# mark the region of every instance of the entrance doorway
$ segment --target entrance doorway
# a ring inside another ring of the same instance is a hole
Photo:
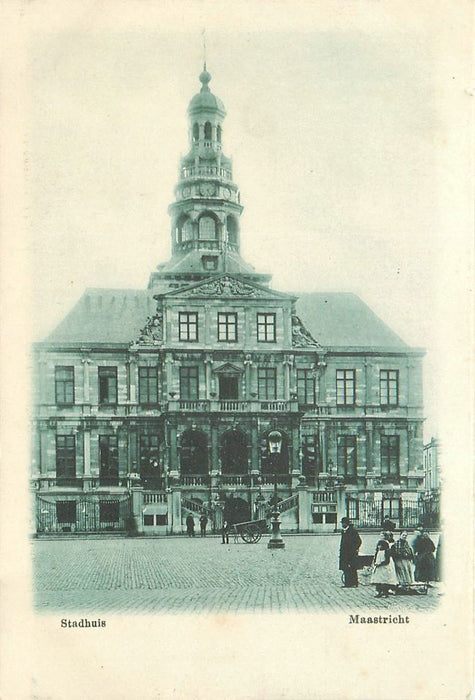
[[[239,398],[238,380],[238,376],[219,376],[219,400],[235,400]]]

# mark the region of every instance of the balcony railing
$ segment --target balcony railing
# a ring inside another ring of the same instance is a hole
[[[168,402],[168,411],[175,411],[206,412],[231,412],[235,413],[252,412],[256,413],[261,412],[293,412],[298,410],[298,405],[296,401],[287,401],[283,400],[267,401],[251,400],[253,401],[229,400],[173,400]]]
[[[232,180],[232,174],[231,170],[225,168],[214,166],[199,166],[195,167],[190,167],[182,168],[181,173],[181,178],[204,177],[218,177]]]

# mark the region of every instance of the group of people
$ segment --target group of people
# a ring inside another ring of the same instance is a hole
[[[394,541],[394,527],[393,523],[387,523],[380,535],[372,563],[371,583],[375,586],[378,598],[388,597],[390,593],[411,591],[414,583],[428,583],[436,579],[436,558],[434,554],[436,548],[428,533],[421,527],[417,528],[411,545],[408,541],[408,531],[402,531],[398,540]],[[343,573],[343,587],[350,588],[358,586],[358,562],[359,550],[362,543],[361,537],[348,518],[344,517],[341,521],[342,527],[339,568]],[[440,540],[437,553],[440,556]]]
[[[191,513],[187,515],[186,522],[187,534],[190,538],[195,536],[195,521],[193,516]],[[203,513],[200,517],[199,521],[200,525],[200,533],[202,537],[206,537],[206,530],[208,522],[207,516]]]

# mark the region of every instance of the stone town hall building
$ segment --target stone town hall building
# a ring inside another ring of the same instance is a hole
[[[189,148],[181,163],[174,201],[170,206],[172,256],[151,273],[147,289],[88,289],[68,315],[45,340],[35,345],[35,402],[32,481],[37,533],[118,530],[160,534],[182,533],[187,514],[207,513],[212,528],[219,528],[224,516],[236,523],[264,516],[277,483],[283,530],[313,531],[334,530],[341,515],[349,514],[360,527],[379,527],[385,516],[404,526],[418,520],[422,477],[422,350],[409,347],[354,294],[318,293],[296,296],[271,289],[269,275],[257,272],[240,254],[242,203],[229,158],[223,153],[225,106],[209,89],[210,76],[206,69],[200,74],[201,90],[189,103]]]

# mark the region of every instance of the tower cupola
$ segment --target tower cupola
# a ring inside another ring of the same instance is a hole
[[[188,133],[189,147],[186,155],[181,158],[178,181],[174,189],[175,200],[169,207],[171,223],[172,259],[167,263],[159,267],[159,272],[152,273],[151,286],[172,273],[176,279],[188,280],[225,272],[243,274],[265,283],[270,276],[256,273],[253,268],[242,259],[240,253],[240,217],[243,210],[238,187],[233,179],[232,160],[223,153],[223,124],[226,114],[224,103],[211,92],[209,85],[212,78],[205,65],[200,75],[201,89],[191,100],[188,107]]]

